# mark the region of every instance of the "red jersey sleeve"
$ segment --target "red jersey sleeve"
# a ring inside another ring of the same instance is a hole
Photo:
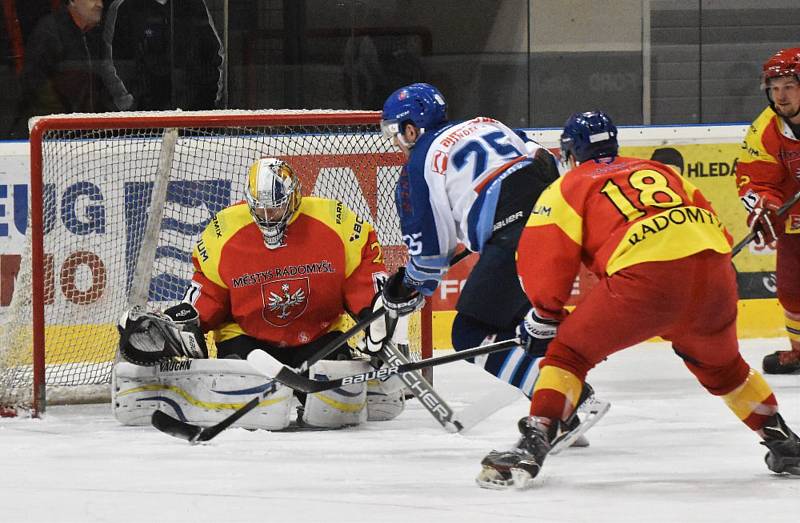
[[[343,287],[345,307],[352,314],[358,315],[366,308],[371,306],[373,298],[387,277],[382,250],[375,231],[370,224],[345,207],[343,215],[343,226],[346,233],[343,237],[348,239],[345,243],[346,277]]]
[[[571,295],[574,280],[580,268],[583,221],[582,214],[567,202],[562,193],[563,177],[549,186],[541,195],[533,209],[520,239],[517,252],[517,268],[524,290],[539,313],[549,318],[561,320],[568,314],[564,307]]]
[[[770,195],[779,201],[784,202],[800,188],[800,184],[791,176],[788,163],[794,162],[794,168],[800,169],[800,141],[789,138],[781,132],[782,123],[773,110],[767,107],[753,122],[745,137],[742,147],[743,153],[736,165],[736,180],[739,196],[749,212],[755,204],[758,196]]]

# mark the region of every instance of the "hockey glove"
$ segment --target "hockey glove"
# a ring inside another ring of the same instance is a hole
[[[405,283],[405,268],[401,266],[396,273],[389,277],[382,291],[383,304],[386,309],[394,312],[400,316],[410,314],[420,309],[424,306],[425,300],[424,296],[416,289],[410,286]]]
[[[757,246],[763,247],[768,246],[774,248],[774,244],[777,239],[777,231],[779,231],[783,221],[777,212],[781,205],[780,201],[772,195],[766,194],[761,194],[753,207],[748,217],[747,223],[755,237],[754,241]]]
[[[204,336],[197,327],[190,327],[185,331],[168,316],[157,312],[149,312],[140,307],[135,307],[125,312],[120,320],[118,327],[120,334],[119,349],[123,358],[132,363],[145,366],[152,366],[175,356],[194,358],[208,358],[208,353]]]
[[[367,351],[375,353],[381,350],[387,334],[386,321],[386,316],[384,314],[370,324],[365,333],[366,349]],[[373,302],[372,311],[375,311],[384,305],[381,293],[375,295]]]
[[[548,344],[555,338],[560,321],[542,318],[538,313],[534,306],[526,315],[517,328],[517,335],[520,339],[522,348],[527,352],[535,357],[539,357],[545,354]]]

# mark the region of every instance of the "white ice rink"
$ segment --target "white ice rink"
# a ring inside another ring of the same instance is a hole
[[[600,397],[613,402],[610,412],[588,433],[590,448],[571,449],[547,459],[539,485],[528,491],[494,491],[477,488],[474,481],[482,456],[493,448],[505,448],[516,440],[516,420],[527,413],[528,401],[520,399],[464,434],[447,434],[415,400],[398,419],[347,430],[310,433],[270,433],[231,429],[203,446],[193,446],[149,428],[131,428],[118,425],[106,406],[52,407],[44,420],[0,420],[0,522],[315,522],[491,523],[512,522],[800,522],[800,477],[780,477],[769,472],[763,462],[765,451],[754,434],[733,416],[720,399],[706,394],[665,344],[647,344],[619,353],[590,373],[590,380]],[[436,388],[457,410],[504,385],[461,362],[437,368],[435,379]],[[800,430],[800,376],[767,376],[777,395],[784,416],[795,431]],[[750,363],[759,365],[763,354],[789,344],[782,339],[743,342],[743,354]]]

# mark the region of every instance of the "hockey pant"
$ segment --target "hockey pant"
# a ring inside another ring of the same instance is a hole
[[[668,340],[687,367],[710,393],[722,397],[734,413],[753,430],[762,429],[765,419],[778,410],[775,397],[761,375],[750,368],[740,355],[736,336],[737,296],[736,280],[729,256],[710,251],[704,251],[688,257],[672,261],[644,263],[625,268],[599,282],[561,325],[555,339],[550,345],[534,390],[530,415],[564,419],[574,407],[587,372],[611,354],[657,336]]]

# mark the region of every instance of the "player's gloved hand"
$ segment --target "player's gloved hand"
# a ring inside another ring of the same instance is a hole
[[[170,317],[163,313],[147,311],[143,308],[137,306],[125,312],[120,320],[118,327],[120,335],[119,347],[120,353],[127,361],[138,365],[151,366],[175,356],[204,359],[208,357],[208,352],[203,334],[198,327],[188,326],[185,330],[173,321]]]
[[[394,312],[400,316],[410,314],[423,307],[425,298],[418,290],[410,286],[405,283],[405,268],[401,266],[396,273],[389,277],[382,291],[383,304],[386,309]]]
[[[386,315],[384,314],[374,321],[372,323],[365,331],[365,340],[366,350],[373,353],[381,350],[387,334],[386,319]],[[375,296],[373,301],[372,312],[384,306],[384,302],[380,293]]]
[[[522,348],[527,352],[534,356],[543,356],[550,341],[555,338],[560,321],[544,318],[539,315],[535,307],[532,307],[517,327],[517,335],[520,339]]]
[[[751,230],[755,235],[754,243],[758,246],[769,246],[774,248],[774,244],[777,239],[777,232],[782,227],[783,219],[776,213],[781,206],[781,202],[773,196],[768,194],[761,194],[759,197],[748,217],[747,223]]]

